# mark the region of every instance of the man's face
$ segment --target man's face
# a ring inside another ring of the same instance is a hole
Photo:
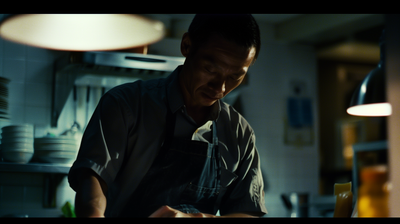
[[[222,98],[238,86],[243,80],[254,58],[256,51],[254,47],[248,49],[240,46],[233,42],[227,41],[222,37],[214,35],[210,37],[209,41],[203,44],[193,53],[193,46],[188,35],[186,33],[182,39],[181,48],[181,52],[186,58],[183,68],[180,75],[180,82],[182,89],[186,106],[191,106],[197,108],[212,106],[217,100]]]

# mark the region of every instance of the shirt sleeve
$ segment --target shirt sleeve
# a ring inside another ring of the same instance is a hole
[[[76,174],[79,169],[84,168],[89,168],[99,175],[108,185],[113,181],[122,163],[125,152],[128,129],[129,123],[127,117],[130,116],[124,102],[112,95],[107,93],[101,99],[92,116],[83,136],[77,158],[71,168],[68,176],[68,180],[72,189],[76,190],[77,184]]]
[[[239,177],[229,186],[221,202],[220,213],[222,215],[233,213],[248,213],[261,216],[268,213],[265,207],[264,192],[264,184],[261,172],[259,155],[255,145],[255,136],[253,131],[248,125],[244,128],[239,128],[238,134],[239,138],[238,143],[239,151],[244,152],[240,159],[240,161],[237,169],[234,173]]]

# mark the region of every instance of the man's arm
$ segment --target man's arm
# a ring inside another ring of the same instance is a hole
[[[233,217],[253,218],[259,217],[248,214],[242,213],[234,213],[222,216],[216,216],[211,214],[199,213],[192,213],[188,214],[172,208],[168,206],[163,206],[150,215],[150,217],[182,217],[201,218],[221,218],[228,217],[226,218]]]
[[[105,182],[96,174],[92,170],[84,168],[85,169],[80,170],[78,176],[78,188],[76,189],[75,208],[75,212],[78,217],[104,217],[104,213],[106,208],[106,199],[105,195],[107,191],[107,186]]]

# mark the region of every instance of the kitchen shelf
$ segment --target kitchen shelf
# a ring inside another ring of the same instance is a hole
[[[72,164],[61,164],[39,163],[29,163],[23,164],[8,162],[0,162],[0,172],[18,172],[23,173],[43,173],[44,177],[43,190],[43,208],[56,208],[56,195],[57,187],[63,178],[68,174]]]
[[[71,164],[59,164],[33,163],[29,163],[23,164],[8,162],[0,162],[0,172],[14,172],[45,173],[46,173],[68,174],[69,170],[70,170]]]

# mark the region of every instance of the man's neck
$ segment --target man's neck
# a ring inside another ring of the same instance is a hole
[[[189,116],[200,126],[207,122],[209,117],[210,112],[212,107],[202,107],[198,108],[194,107],[189,107],[191,106],[186,105],[186,109]]]

